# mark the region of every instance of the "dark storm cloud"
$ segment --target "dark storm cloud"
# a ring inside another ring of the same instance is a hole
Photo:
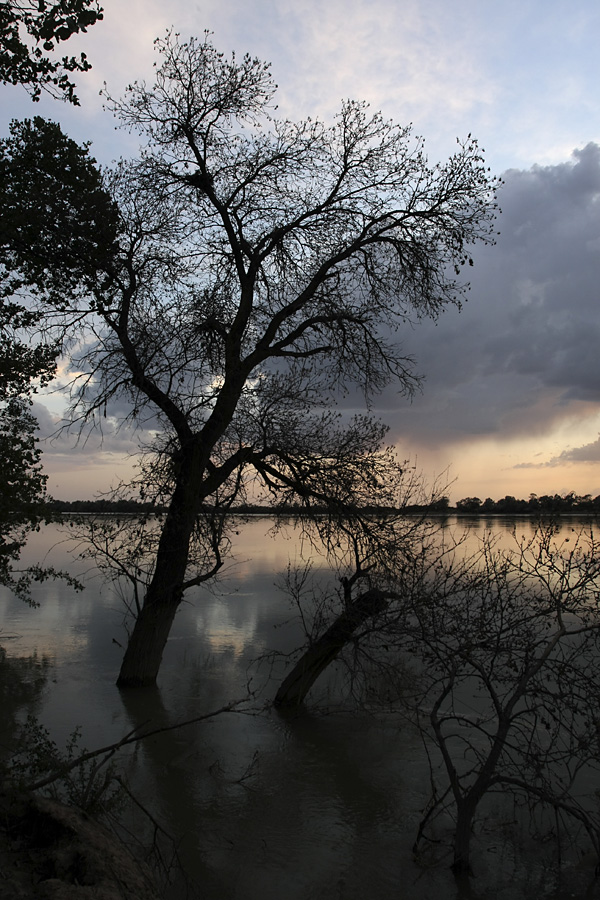
[[[383,418],[392,424],[392,435],[428,445],[460,442],[478,436],[517,436],[543,432],[566,417],[600,405],[600,146],[590,144],[574,153],[572,161],[559,165],[507,171],[500,194],[500,235],[495,246],[476,249],[469,299],[460,314],[450,308],[436,323],[424,322],[405,337],[404,350],[416,359],[418,370],[425,375],[424,389],[410,405],[388,391],[378,404]]]

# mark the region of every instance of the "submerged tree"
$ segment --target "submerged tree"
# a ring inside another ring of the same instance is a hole
[[[599,719],[591,699],[600,692],[600,568],[597,539],[592,531],[575,533],[565,539],[556,538],[552,526],[541,529],[510,551],[495,550],[485,543],[479,558],[436,574],[432,592],[414,607],[413,648],[423,662],[418,720],[425,736],[439,751],[448,786],[432,771],[432,782],[438,786],[419,835],[434,816],[447,807],[453,808],[456,820],[453,867],[458,872],[471,871],[470,846],[474,818],[481,802],[490,793],[510,794],[531,809],[543,804],[555,812],[556,821],[564,820],[566,835],[572,832],[574,823],[585,830],[600,860],[600,820],[596,800],[590,796],[590,778],[598,785],[600,749]]]
[[[337,416],[332,408],[343,393],[362,389],[367,398],[391,382],[410,392],[416,381],[393,336],[403,324],[459,303],[464,287],[456,280],[474,242],[492,240],[495,184],[486,171],[476,142],[469,138],[445,164],[429,166],[420,140],[359,103],[345,102],[333,125],[275,119],[268,112],[275,88],[266,65],[249,57],[226,60],[207,39],[183,43],[171,34],[157,45],[163,59],[153,86],[134,83],[123,100],[109,102],[121,122],[147,139],[140,158],[105,174],[102,188],[87,154],[55,130],[56,147],[37,155],[34,165],[56,192],[43,195],[45,205],[24,242],[20,233],[5,242],[12,266],[35,288],[50,325],[63,326],[79,375],[73,385],[73,416],[83,422],[101,417],[113,401],[128,403],[130,424],[144,422],[157,436],[149,492],[159,487],[168,500],[148,584],[119,675],[120,686],[153,684],[182,591],[218,569],[221,562],[217,532],[202,544],[205,556],[199,571],[190,571],[190,545],[203,517],[242,498],[251,477],[275,498],[293,499],[306,508],[316,503],[336,513],[356,508],[357,487],[372,484],[372,468],[383,448],[385,429],[367,416]],[[20,126],[3,148],[16,169],[46,125]],[[70,154],[69,180],[82,183],[62,202],[63,154]],[[23,182],[11,198],[17,205],[30,202],[31,192]],[[53,218],[56,207],[63,214],[60,231]]]
[[[311,562],[298,569],[289,568],[282,586],[299,613],[308,645],[292,655],[297,658],[278,688],[273,703],[280,709],[298,710],[318,680],[334,662],[342,665],[352,694],[363,696],[365,673],[374,654],[377,669],[382,668],[379,652],[384,646],[388,663],[388,643],[406,635],[406,624],[413,600],[415,571],[422,571],[425,560],[430,561],[432,550],[439,544],[440,522],[426,515],[443,493],[436,487],[427,494],[422,477],[412,468],[407,472],[390,451],[379,456],[380,469],[358,509],[350,514],[344,509],[337,518],[331,516],[324,522],[317,519],[313,524],[328,552],[328,565],[326,577],[314,578]],[[407,508],[416,504],[424,511],[420,514],[407,515]],[[386,680],[390,683],[391,666],[384,665]]]
[[[554,812],[553,826],[562,821],[564,835],[583,828],[600,859],[600,817],[592,784],[597,788],[600,775],[600,723],[593,699],[600,693],[600,569],[598,541],[592,530],[576,532],[561,540],[550,525],[508,549],[496,548],[487,537],[476,552],[442,541],[442,532],[434,536],[425,552],[407,557],[402,541],[399,546],[396,581],[388,579],[380,608],[372,608],[353,631],[348,630],[333,655],[346,667],[352,687],[360,686],[360,701],[398,710],[416,724],[423,737],[431,767],[432,797],[417,835],[416,850],[440,813],[450,813],[455,819],[452,868],[458,873],[471,872],[471,840],[475,818],[485,798],[492,793],[509,795],[529,811],[544,805]],[[309,598],[310,614],[319,621],[311,645],[278,689],[276,705],[290,705],[305,698],[296,690],[304,669],[344,617],[368,595],[362,588],[345,611],[331,613],[327,594]],[[348,585],[353,574],[349,567],[345,577]]]

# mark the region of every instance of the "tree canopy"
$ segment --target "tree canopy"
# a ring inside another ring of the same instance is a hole
[[[4,145],[0,145],[0,183],[3,200],[3,214],[0,223],[0,245],[2,249],[0,276],[0,583],[9,586],[25,599],[29,599],[30,582],[58,573],[38,566],[23,568],[17,564],[28,533],[50,514],[47,506],[46,481],[41,465],[41,452],[37,438],[37,423],[31,412],[32,395],[53,378],[62,343],[48,335],[41,310],[35,308],[32,295],[35,291],[33,271],[42,272],[45,263],[32,253],[28,259],[28,277],[21,275],[9,246],[20,246],[22,255],[30,252],[29,234],[38,233],[47,216],[47,209],[32,196],[29,204],[16,199],[24,178],[43,184],[43,173],[35,168],[37,153],[35,142],[31,142],[19,168],[12,165],[6,155]],[[57,284],[53,299],[59,304],[62,284]],[[68,158],[64,157],[65,169],[61,181],[68,181]],[[45,123],[40,119],[35,121],[40,134],[44,131]],[[63,220],[59,215],[56,224],[63,228],[66,212],[63,208]],[[34,128],[30,121],[22,125],[25,132]],[[12,139],[17,140],[17,129],[13,128]]]
[[[358,410],[390,382],[410,392],[417,380],[394,335],[405,325],[460,302],[466,287],[458,279],[474,242],[493,240],[494,186],[476,141],[469,136],[446,163],[429,165],[420,139],[357,102],[345,102],[331,126],[315,120],[293,122],[273,117],[274,86],[267,65],[250,57],[226,59],[208,39],[183,42],[171,34],[157,43],[162,59],[154,86],[134,82],[122,100],[107,100],[123,126],[136,131],[146,142],[140,157],[99,174],[86,148],[79,148],[52,123],[18,124],[1,148],[7,170],[44,173],[34,189],[25,175],[7,189],[10,209],[17,210],[4,235],[1,248],[7,269],[35,295],[36,308],[74,360],[73,418],[92,424],[111,407],[125,409],[130,424],[144,422],[147,453],[140,481],[144,496],[168,502],[151,576],[121,672],[121,685],[153,682],[170,625],[184,589],[214,574],[222,564],[223,515],[234,501],[244,498],[250,481],[279,500],[324,505],[333,513],[347,515],[370,499],[390,505],[395,487],[386,487],[385,427],[365,413],[334,412],[339,399]],[[19,214],[37,204],[41,211],[25,229]]]
[[[54,59],[49,56],[61,42],[68,40],[72,35],[83,32],[103,18],[103,12],[96,0],[57,0],[50,2],[43,0],[7,0],[0,5],[0,82],[25,86],[34,101],[38,101],[43,90],[79,106],[79,101],[75,93],[75,84],[69,80],[68,72],[86,72],[92,67],[84,52],[78,57],[65,55],[60,59]],[[23,32],[27,35],[28,41],[23,39]]]
[[[2,297],[0,304],[0,584],[11,587],[23,599],[29,600],[29,587],[32,580],[39,580],[57,574],[51,569],[35,566],[22,569],[17,564],[28,534],[49,514],[46,505],[46,477],[41,468],[41,453],[37,439],[37,423],[30,410],[32,394],[38,386],[48,382],[54,373],[58,346],[44,342],[30,343],[29,336],[39,320],[35,314],[21,305]]]
[[[36,567],[15,570],[28,533],[48,514],[45,477],[41,468],[41,454],[36,435],[37,424],[30,411],[32,391],[49,380],[54,372],[61,344],[44,336],[36,341],[31,337],[43,318],[33,307],[28,296],[35,287],[36,278],[30,275],[36,264],[38,272],[47,271],[45,260],[30,258],[27,277],[23,279],[18,272],[20,264],[11,253],[10,246],[20,242],[21,256],[28,253],[28,240],[34,230],[37,234],[49,211],[35,196],[35,187],[43,176],[36,168],[37,148],[34,141],[24,139],[21,146],[24,151],[20,167],[11,165],[2,145],[0,149],[0,181],[3,203],[0,237],[2,252],[0,272],[0,512],[0,583],[11,587],[27,600],[31,581],[57,574],[52,569]],[[73,84],[66,73],[91,69],[85,54],[54,60],[47,56],[57,45],[101,19],[102,11],[95,0],[59,0],[50,4],[42,0],[8,0],[0,5],[0,82],[24,85],[35,102],[43,89],[78,106]],[[19,194],[24,177],[30,180],[30,194],[28,202]],[[69,181],[69,159],[64,157],[60,182]],[[36,121],[37,134],[48,136],[48,128],[41,119]],[[18,141],[17,130],[13,128],[11,141]],[[23,127],[32,133],[31,122],[26,122]],[[55,224],[65,226],[59,214]],[[23,40],[24,32],[34,46]],[[53,298],[59,299],[61,286]],[[45,182],[46,192],[52,188]]]

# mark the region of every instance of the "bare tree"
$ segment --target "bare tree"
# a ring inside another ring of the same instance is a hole
[[[522,798],[529,806],[548,805],[560,817],[582,825],[600,858],[600,814],[585,779],[598,779],[600,748],[598,713],[592,700],[600,690],[600,568],[597,538],[592,530],[557,540],[552,526],[540,528],[531,539],[523,539],[515,550],[501,551],[484,544],[479,559],[448,567],[415,606],[411,647],[423,662],[419,672],[421,695],[416,711],[419,726],[441,755],[449,789],[437,789],[418,836],[441,809],[453,806],[456,818],[453,867],[458,872],[471,870],[470,841],[474,818],[481,800],[491,792],[505,792]]]
[[[172,621],[186,586],[197,580],[189,570],[189,544],[205,505],[214,505],[219,495],[242,497],[251,478],[272,495],[335,509],[355,505],[352,485],[368,482],[386,430],[367,416],[338,416],[333,410],[340,394],[362,390],[367,399],[393,381],[405,392],[417,383],[393,336],[407,322],[459,303],[465,287],[456,280],[469,258],[469,244],[492,239],[495,181],[489,175],[476,142],[469,137],[445,164],[429,166],[419,139],[359,103],[346,102],[331,127],[314,120],[295,122],[272,118],[270,105],[275,88],[266,65],[249,57],[226,60],[207,39],[183,43],[170,34],[157,45],[163,60],[153,86],[134,82],[123,99],[108,102],[124,126],[136,131],[147,141],[139,159],[106,173],[103,198],[93,185],[94,208],[87,190],[83,226],[61,231],[60,253],[48,254],[56,246],[51,197],[25,247],[8,235],[10,260],[47,300],[55,283],[62,283],[61,301],[53,306],[56,325],[67,326],[79,376],[73,387],[73,417],[99,421],[112,402],[127,403],[130,423],[143,422],[159,436],[158,466],[168,470],[169,508],[160,529],[152,575],[126,651],[118,683],[121,687],[154,683]],[[85,259],[73,249],[94,232],[93,224],[102,228]],[[37,169],[56,169],[56,155],[36,160]],[[90,184],[90,160],[81,161],[82,189]],[[17,165],[23,149],[13,141],[7,152]],[[25,184],[11,201],[22,204]],[[75,200],[72,222],[81,225]]]
[[[421,731],[431,768],[432,797],[418,832],[416,850],[441,812],[454,815],[453,868],[458,873],[470,873],[472,826],[483,799],[491,793],[509,794],[531,809],[546,805],[565,823],[564,834],[573,834],[573,825],[583,828],[600,859],[600,814],[594,789],[600,775],[600,721],[594,699],[600,694],[600,548],[593,529],[574,531],[562,540],[550,524],[508,549],[497,548],[487,536],[477,552],[443,538],[443,531],[437,532],[422,553],[406,554],[401,539],[395,580],[386,573],[386,588],[360,587],[361,565],[347,568],[337,609],[330,602],[332,590],[301,597],[306,584],[301,578],[294,584],[304,621],[315,622],[307,649],[278,689],[275,705],[298,706],[318,676],[335,657],[350,674],[348,682],[361,701],[401,711]]]
[[[384,670],[389,682],[390,643],[405,642],[416,582],[420,584],[424,566],[430,564],[433,550],[439,547],[441,522],[427,514],[443,491],[437,486],[427,494],[421,475],[412,467],[406,468],[389,452],[379,457],[380,469],[372,472],[373,477],[362,503],[355,509],[341,508],[339,515],[307,522],[305,526],[316,530],[319,540],[314,543],[326,548],[328,564],[325,577],[314,578],[311,562],[300,569],[289,568],[281,585],[299,612],[308,645],[292,654],[295,660],[276,692],[273,705],[281,709],[296,709],[302,705],[318,679],[335,660],[347,671],[351,692],[363,698],[366,671],[372,669],[371,659],[378,671]],[[423,513],[407,515],[407,508],[422,507]]]

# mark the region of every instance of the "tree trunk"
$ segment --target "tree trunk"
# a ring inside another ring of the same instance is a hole
[[[163,602],[150,605],[146,602],[137,618],[125,652],[117,682],[119,688],[154,686],[156,681],[164,650],[179,602]]]
[[[472,832],[472,822],[479,804],[494,782],[494,772],[506,743],[508,732],[510,728],[512,710],[517,701],[522,694],[515,692],[511,700],[499,715],[499,723],[492,747],[475,781],[469,789],[460,800],[456,799],[457,820],[454,844],[454,854],[452,868],[456,875],[470,875],[472,870],[470,864],[470,843]]]
[[[211,416],[199,435],[189,435],[179,448],[179,466],[174,490],[159,542],[155,571],[129,641],[117,682],[120,688],[148,686],[155,684],[168,636],[176,611],[183,598],[182,589],[186,576],[191,536],[204,499],[216,491],[243,459],[237,452],[220,467],[221,477],[205,478],[211,452],[232,419],[249,372],[239,364],[236,369],[235,344],[231,350],[234,359],[228,361],[230,371],[227,384],[220,393]]]
[[[202,501],[201,487],[203,469],[196,445],[191,445],[181,465],[180,472],[160,538],[154,574],[128,642],[117,682],[119,688],[151,686],[155,684],[165,647],[175,614],[183,598],[182,589],[188,564],[190,539]]]
[[[477,807],[477,801],[473,802],[469,799],[457,805],[457,818],[455,835],[454,840],[454,849],[452,869],[456,875],[468,875],[472,872],[470,864],[470,843],[472,831],[472,823],[474,814]]]
[[[370,618],[386,609],[387,605],[386,595],[381,591],[375,589],[365,592],[350,604],[321,637],[308,648],[282,683],[274,700],[274,705],[281,708],[290,708],[300,706],[311,688],[320,675],[337,656],[348,642],[357,628]]]

